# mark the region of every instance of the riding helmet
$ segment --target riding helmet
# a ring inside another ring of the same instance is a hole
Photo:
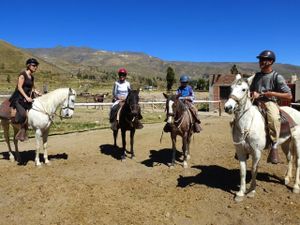
[[[32,64],[39,65],[39,62],[34,58],[30,58],[26,61],[26,65]]]
[[[264,58],[265,59],[269,59],[273,60],[274,63],[276,59],[275,53],[273,51],[269,50],[265,50],[261,52],[256,58],[260,59]]]
[[[181,75],[180,80],[180,82],[185,83],[189,81],[189,77],[188,76],[184,74],[185,75]]]
[[[121,76],[126,76],[127,74],[127,70],[124,68],[120,68],[118,71],[118,75]]]

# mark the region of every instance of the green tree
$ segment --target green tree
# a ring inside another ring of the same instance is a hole
[[[197,89],[200,90],[206,90],[206,83],[207,83],[205,79],[201,78],[199,80],[198,78],[197,85]]]
[[[234,64],[231,69],[231,74],[237,75],[238,73],[239,75],[239,72],[236,65]]]
[[[175,82],[175,73],[172,67],[168,67],[167,70],[166,80],[167,82],[167,91],[169,92],[172,88],[172,87]]]

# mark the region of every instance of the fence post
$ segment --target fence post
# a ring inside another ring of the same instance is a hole
[[[219,106],[219,116],[221,116],[221,102],[220,100],[218,104]]]

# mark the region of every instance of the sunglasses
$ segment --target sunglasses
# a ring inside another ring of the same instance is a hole
[[[261,62],[268,61],[272,61],[272,59],[268,58],[259,58],[260,63]]]

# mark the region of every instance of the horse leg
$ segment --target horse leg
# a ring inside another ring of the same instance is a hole
[[[237,192],[235,197],[235,201],[239,202],[242,201],[246,192],[246,161],[247,155],[241,149],[237,148],[236,151],[240,165],[240,188],[238,192]]]
[[[171,166],[170,164],[171,168],[174,167],[175,163],[176,151],[176,135],[172,135],[171,133],[172,145],[172,157]]]
[[[40,157],[39,159],[40,149],[40,144],[42,135],[42,131],[39,129],[37,129],[35,133],[36,144],[36,148],[35,161],[36,166],[41,166]]]
[[[121,129],[122,143],[122,148],[123,154],[122,152],[121,160],[125,160],[126,156],[126,130]]]
[[[248,197],[254,197],[255,193],[256,185],[256,178],[258,169],[258,165],[261,157],[261,151],[259,150],[254,150],[253,156],[252,159],[252,169],[251,171],[252,175],[250,187],[247,194]]]
[[[131,158],[134,158],[135,157],[134,150],[134,146],[133,148],[134,144],[134,141],[135,129],[131,129],[130,132],[130,138],[131,152]]]
[[[114,143],[114,147],[117,147],[117,140],[118,132],[118,128],[117,130],[113,130]]]
[[[188,168],[187,157],[187,147],[188,143],[187,139],[187,135],[185,135],[182,137],[183,147],[182,145],[183,157],[183,166],[184,168]]]
[[[9,160],[12,162],[16,161],[15,160],[11,147],[10,143],[9,134],[9,124],[8,120],[1,120],[1,124],[3,129],[5,142],[6,142],[8,147],[9,153]]]
[[[296,160],[295,159],[296,167],[295,184],[294,183],[293,189],[293,193],[300,193],[300,189],[299,187],[300,181],[299,183],[300,169],[300,131],[298,125],[292,132],[292,141],[293,146],[292,151],[292,155],[294,155]]]
[[[187,143],[187,160],[190,160],[191,156],[190,158],[190,144],[192,135],[191,134],[188,136]]]
[[[47,150],[48,141],[47,143],[48,139],[49,129],[47,129],[43,134],[43,142],[44,158],[45,164],[50,165],[50,162],[48,158],[48,148]]]
[[[285,175],[284,180],[285,185],[288,185],[292,176],[293,159],[294,153],[294,144],[288,141],[281,145],[281,147],[286,156],[286,158],[288,162],[288,167]],[[290,146],[291,145],[293,146]]]
[[[15,149],[15,153],[16,159],[18,163],[21,163],[21,159],[18,147],[18,139],[17,141],[16,136],[20,129],[20,125],[16,126],[13,126],[14,134],[14,140],[13,138]]]

